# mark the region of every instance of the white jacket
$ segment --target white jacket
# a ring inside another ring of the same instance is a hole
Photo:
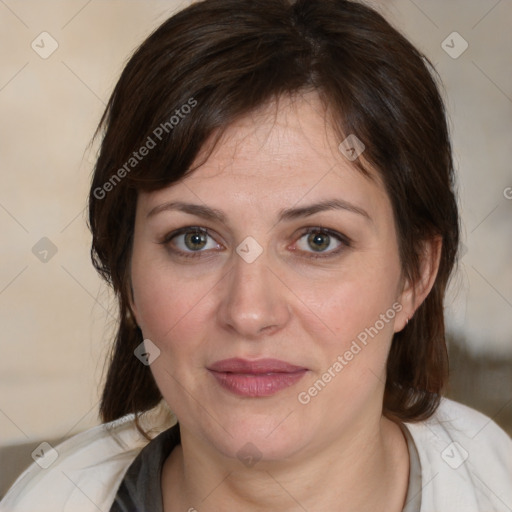
[[[406,424],[418,451],[421,467],[422,504],[420,512],[512,512],[512,439],[488,417],[468,407],[444,398],[436,413],[427,422]],[[49,449],[38,463],[33,463],[16,481],[0,504],[0,512],[108,512],[127,469],[139,452],[148,442],[135,428],[132,414],[114,422],[98,426],[76,435],[55,447],[58,457],[45,469],[41,467],[52,461],[56,454]],[[152,427],[152,437],[173,425],[175,420],[165,406],[161,405],[148,414],[141,424],[147,430]]]

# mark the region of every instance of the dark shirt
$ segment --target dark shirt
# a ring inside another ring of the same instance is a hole
[[[114,502],[110,508],[110,512],[163,512],[161,481],[162,468],[166,459],[171,452],[180,442],[179,423],[160,434],[146,445],[130,465],[118,489]],[[402,512],[419,512],[421,504],[421,470],[418,454],[412,438],[406,427],[402,426],[406,438],[409,451],[410,463],[409,483],[405,506]]]
[[[180,438],[179,423],[161,433],[147,444],[141,451],[129,467],[118,490],[110,512],[163,512],[161,481],[162,470],[164,462],[175,446],[180,445]]]

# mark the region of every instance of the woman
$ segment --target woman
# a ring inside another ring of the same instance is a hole
[[[373,10],[358,3],[339,0],[208,0],[194,4],[169,19],[144,42],[125,67],[100,124],[104,134],[89,196],[93,263],[119,297],[120,319],[101,406],[103,424],[57,446],[55,462],[29,467],[6,496],[1,510],[206,511],[230,510],[389,511],[503,511],[512,509],[512,441],[492,420],[473,410],[442,397],[448,369],[444,332],[443,296],[456,259],[459,234],[451,151],[444,109],[429,61]]]

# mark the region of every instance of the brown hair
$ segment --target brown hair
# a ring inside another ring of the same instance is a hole
[[[138,190],[150,191],[166,187],[194,170],[190,167],[210,136],[215,135],[211,151],[230,123],[282,96],[315,90],[328,110],[332,126],[342,141],[349,134],[355,134],[365,145],[364,161],[379,172],[391,201],[398,235],[399,250],[404,277],[418,279],[420,256],[424,241],[440,235],[443,241],[439,270],[432,290],[404,329],[394,336],[387,364],[387,379],[383,407],[386,416],[404,421],[418,421],[429,417],[437,408],[447,376],[448,367],[443,314],[443,297],[456,257],[459,238],[459,219],[453,188],[453,164],[444,106],[436,84],[436,74],[428,60],[377,12],[357,2],[342,0],[202,0],[175,14],[148,37],[129,60],[113,92],[99,126],[104,134],[89,196],[89,222],[93,237],[92,262],[117,293],[120,311],[119,324],[101,402],[101,418],[108,422],[129,413],[141,413],[155,406],[163,398],[149,369],[134,356],[134,350],[144,339],[130,312],[129,265]],[[363,161],[354,162],[367,175]]]

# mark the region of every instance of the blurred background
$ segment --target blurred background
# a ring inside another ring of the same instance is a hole
[[[0,319],[2,330],[0,369],[0,497],[23,469],[32,462],[31,453],[43,440],[52,444],[98,423],[99,389],[115,323],[115,303],[89,262],[90,236],[86,226],[86,199],[97,146],[90,141],[121,70],[134,49],[161,22],[191,2],[144,0],[0,0],[0,227],[2,234],[0,276]],[[446,309],[452,367],[449,396],[483,412],[512,434],[512,68],[511,1],[505,0],[387,0],[370,3],[429,57],[441,75],[451,125],[463,227],[463,246],[459,270],[451,284]]]

